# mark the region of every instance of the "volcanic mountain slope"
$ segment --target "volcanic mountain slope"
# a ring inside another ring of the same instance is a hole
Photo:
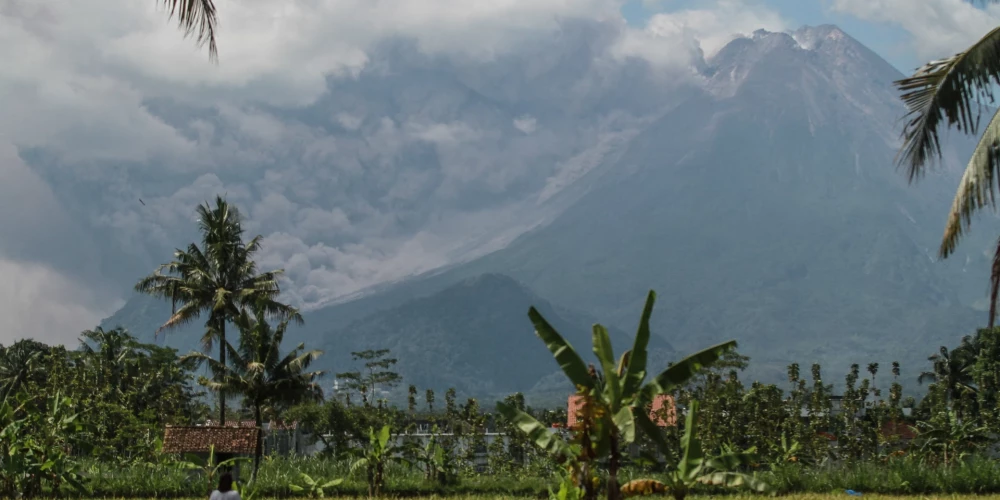
[[[897,145],[893,126],[903,112],[890,82],[902,75],[840,30],[826,26],[787,34],[758,32],[751,38],[736,39],[710,61],[705,95],[685,102],[634,139],[618,165],[603,171],[597,187],[550,225],[523,237],[505,249],[469,265],[471,273],[493,268],[510,274],[544,295],[590,312],[614,324],[624,324],[641,301],[644,288],[658,289],[664,304],[654,319],[655,328],[682,351],[730,337],[740,340],[761,375],[776,379],[783,364],[821,362],[838,374],[852,363],[903,361],[912,371],[941,343],[951,344],[985,318],[972,308],[984,286],[986,240],[981,233],[965,243],[965,253],[940,264],[933,261],[942,223],[954,188],[954,178],[943,172],[911,187],[892,164]]]
[[[938,345],[951,345],[984,321],[983,302],[990,235],[982,222],[953,258],[936,263],[936,248],[958,176],[954,167],[943,169],[912,185],[893,167],[899,119],[905,112],[891,83],[903,75],[835,26],[821,26],[790,33],[761,32],[735,40],[702,65],[701,88],[630,138],[622,152],[574,181],[575,197],[551,223],[525,234],[497,252],[398,283],[382,285],[363,296],[308,313],[302,335],[314,344],[351,335],[344,326],[359,320],[370,325],[397,308],[406,308],[465,279],[488,273],[507,274],[554,303],[583,311],[609,325],[631,330],[649,288],[661,294],[653,320],[654,331],[683,353],[731,337],[754,359],[749,376],[778,382],[787,363],[823,363],[828,380],[838,380],[851,363],[902,361],[906,378],[917,373]],[[951,141],[946,164],[960,165],[971,148],[971,141]],[[420,349],[421,338],[396,338],[398,349]],[[142,311],[141,300],[121,313]]]
[[[351,360],[351,353],[365,350],[390,349],[390,356],[398,360],[393,369],[403,377],[403,383],[391,397],[404,401],[406,386],[412,384],[423,390],[427,388],[442,391],[454,387],[460,395],[499,399],[514,392],[524,392],[534,401],[560,401],[572,388],[560,373],[558,366],[536,334],[526,312],[533,306],[586,358],[593,361],[591,327],[595,321],[583,314],[549,303],[509,277],[498,274],[485,274],[464,280],[427,297],[422,297],[332,329],[315,315],[306,315],[306,327],[290,327],[289,337],[306,341],[309,347],[323,349],[324,355],[312,366],[330,372],[326,386],[332,386],[333,374],[362,368]],[[658,336],[650,340],[650,369],[664,369],[675,353],[668,343]],[[177,333],[167,334],[170,345],[189,348],[197,345],[197,328],[185,328]],[[610,331],[616,351],[620,353],[631,347],[633,335],[612,327]],[[322,335],[310,334],[325,327],[327,331]],[[154,304],[146,312],[160,310]],[[129,318],[121,317],[122,324],[128,324]]]
[[[990,234],[974,233],[955,257],[940,263],[935,258],[941,227],[957,178],[954,169],[941,171],[912,186],[892,165],[897,145],[895,125],[904,112],[891,83],[903,75],[836,27],[824,26],[790,34],[761,32],[736,40],[707,62],[705,92],[671,111],[632,140],[620,161],[589,173],[590,191],[551,224],[527,234],[499,252],[340,307],[340,311],[377,307],[466,276],[492,271],[507,273],[554,301],[584,310],[616,326],[630,325],[649,287],[661,293],[653,327],[684,352],[733,337],[754,360],[750,376],[777,381],[788,362],[821,363],[837,378],[853,363],[901,361],[907,374],[917,373],[937,345],[950,345],[983,321],[982,302]],[[970,143],[953,141],[949,159],[962,159]]]
[[[497,274],[486,274],[465,280],[431,296],[414,300],[339,328],[311,342],[330,354],[322,362],[328,366],[349,366],[349,351],[387,348],[398,361],[397,367],[406,384],[442,389],[453,386],[462,394],[500,397],[520,390],[536,398],[548,396],[553,392],[562,397],[573,388],[561,376],[549,377],[561,382],[553,386],[539,381],[559,372],[559,367],[536,334],[526,312],[533,306],[585,357],[593,360],[591,329],[594,319],[549,303],[509,277]],[[662,369],[672,357],[672,348],[663,338],[653,338],[650,344],[650,366]],[[631,348],[633,334],[612,328],[611,333],[616,353]]]

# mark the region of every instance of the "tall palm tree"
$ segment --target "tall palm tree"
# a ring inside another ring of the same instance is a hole
[[[246,404],[252,409],[257,427],[262,429],[264,408],[291,405],[306,399],[322,399],[322,391],[316,380],[323,375],[324,371],[307,371],[312,361],[323,353],[318,350],[304,350],[304,344],[300,344],[284,356],[279,353],[289,319],[282,320],[274,330],[267,321],[267,310],[258,306],[252,316],[245,308],[235,322],[241,331],[238,350],[227,344],[232,364],[226,365],[202,353],[192,353],[184,357],[207,363],[215,376],[214,382],[203,379],[202,383],[211,388],[229,391],[243,396]],[[258,431],[252,477],[256,477],[262,453],[262,434]]]
[[[928,167],[942,156],[939,134],[941,128],[955,127],[959,132],[977,135],[985,100],[993,102],[993,86],[1000,83],[1000,27],[996,27],[964,51],[947,58],[930,62],[919,69],[911,76],[896,82],[908,111],[902,137],[903,143],[897,159],[900,165],[906,169],[911,182],[924,174]],[[982,134],[962,177],[949,214],[939,252],[940,258],[946,258],[954,251],[961,237],[969,228],[973,214],[988,205],[995,206],[996,196],[995,188],[1000,179],[1000,114],[995,112]],[[988,325],[993,328],[1000,291],[1000,239],[994,252],[990,283],[990,307]],[[1000,0],[975,0],[979,3],[996,3]]]
[[[170,19],[177,18],[179,27],[185,32],[185,36],[195,35],[199,48],[207,44],[209,48],[209,57],[211,61],[217,62],[218,58],[216,39],[216,29],[218,21],[217,12],[213,0],[156,0],[168,10]]]
[[[290,318],[301,323],[301,316],[290,306],[276,301],[280,291],[277,279],[282,270],[259,273],[253,258],[261,246],[261,236],[256,236],[244,244],[242,237],[244,231],[239,210],[218,196],[214,209],[206,203],[198,206],[199,227],[202,234],[202,245],[190,244],[186,250],[175,250],[173,261],[162,265],[151,275],[140,280],[135,287],[137,291],[172,300],[172,315],[157,331],[173,328],[198,318],[202,312],[207,312],[206,332],[202,339],[203,348],[208,352],[218,340],[220,364],[226,365],[226,323],[237,319],[245,307],[257,307],[268,316],[279,318]],[[225,425],[225,392],[220,388],[219,396],[221,425]]]

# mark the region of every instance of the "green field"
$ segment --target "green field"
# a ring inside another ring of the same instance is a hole
[[[860,498],[871,500],[913,500],[917,499],[926,500],[1000,500],[1000,495],[908,495],[904,496],[896,495],[865,495]],[[450,496],[433,495],[420,497],[405,497],[417,500],[495,500],[525,498],[537,499],[539,497],[504,495],[458,495]],[[853,498],[845,493],[837,494],[819,494],[809,493],[804,494],[783,495],[779,498],[790,500],[829,500]],[[766,497],[761,495],[726,495],[722,498],[733,500],[740,500],[761,499]],[[697,495],[687,497],[692,500],[702,500],[721,497],[715,496],[708,496]],[[668,499],[673,498],[668,496],[647,496],[634,498],[661,499]],[[205,500],[201,498],[185,499],[186,500]],[[269,500],[273,497],[263,497],[263,500]],[[108,498],[127,498],[125,497],[104,497]],[[391,495],[384,498],[395,498]]]

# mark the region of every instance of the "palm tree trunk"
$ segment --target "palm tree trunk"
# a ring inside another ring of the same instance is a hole
[[[994,254],[991,268],[990,285],[989,315],[987,328],[991,329],[994,327],[998,303],[998,294],[1000,294],[1000,239],[998,239],[996,248]]]
[[[608,495],[608,500],[621,500],[621,495],[620,488],[617,477],[620,468],[621,458],[621,454],[619,448],[619,441],[616,429],[612,429],[610,439],[610,454],[608,466],[608,481],[607,485]]]
[[[226,357],[228,345],[226,341],[225,328],[225,319],[219,320],[217,318],[216,323],[217,330],[219,333],[219,349],[220,347],[219,358],[220,362],[223,367],[227,366]],[[225,392],[223,388],[219,388],[220,426],[226,426],[225,411],[226,404],[225,401]]]
[[[251,476],[251,480],[253,483],[256,479],[260,464],[262,455],[263,439],[262,414],[260,404],[254,404],[254,410],[255,422],[258,429],[254,456],[253,471]]]

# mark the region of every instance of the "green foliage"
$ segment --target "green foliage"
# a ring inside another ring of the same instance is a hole
[[[294,308],[277,301],[280,291],[278,280],[283,271],[279,270],[259,273],[253,256],[261,249],[262,236],[258,235],[247,242],[243,241],[242,217],[238,209],[217,195],[214,208],[206,203],[197,207],[199,226],[202,237],[201,246],[191,243],[186,250],[175,250],[173,261],[160,265],[152,274],[141,279],[135,286],[135,291],[172,301],[171,315],[156,332],[170,329],[192,321],[205,312],[208,316],[202,341],[204,351],[209,351],[216,342],[219,346],[219,365],[226,368],[229,344],[226,335],[227,322],[237,322],[247,309],[264,312],[266,316],[303,321]],[[220,422],[225,423],[226,398],[224,385],[218,385],[219,394]]]
[[[580,427],[574,430],[574,444],[567,443],[553,434],[533,417],[518,409],[498,402],[498,411],[523,432],[531,441],[561,462],[566,462],[569,469],[577,476],[578,485],[585,489],[585,498],[594,498],[590,461],[608,457],[608,495],[610,500],[620,498],[617,475],[622,463],[622,448],[635,442],[638,428],[647,434],[659,433],[647,414],[647,408],[656,396],[678,390],[703,368],[712,365],[737,344],[733,341],[718,345],[694,354],[672,365],[646,382],[647,349],[650,336],[649,323],[656,294],[650,290],[640,321],[633,347],[616,362],[608,331],[600,324],[593,327],[593,351],[601,365],[601,370],[587,366],[569,343],[532,307],[528,314],[537,332],[567,377],[576,387],[583,409]]]
[[[947,411],[939,414],[929,421],[917,422],[919,452],[925,457],[941,461],[945,467],[957,461],[961,461],[974,451],[989,441],[987,428],[970,421],[961,421],[955,411]]]
[[[57,491],[64,483],[81,492],[86,492],[77,462],[69,455],[69,437],[82,428],[78,420],[78,415],[72,412],[72,401],[57,393],[53,396],[39,400],[19,391],[14,398],[8,397],[0,402],[0,496],[19,498],[31,498],[41,496],[45,485]]]
[[[244,396],[244,406],[252,408],[255,424],[262,428],[264,409],[276,410],[307,399],[319,400],[323,393],[315,381],[324,374],[320,371],[308,371],[311,362],[321,355],[321,351],[306,351],[302,343],[285,355],[279,352],[289,320],[282,320],[273,330],[266,320],[267,311],[259,306],[252,317],[245,308],[235,321],[241,332],[238,350],[226,343],[231,363],[227,365],[201,353],[192,353],[184,358],[208,364],[214,376],[214,382],[203,378],[200,383],[210,388]],[[262,437],[258,435],[255,450],[253,472],[254,477],[259,467],[262,450]]]
[[[325,498],[325,490],[339,485],[343,482],[343,478],[339,478],[327,481],[317,480],[305,473],[300,473],[300,477],[303,485],[295,484],[288,485],[292,492],[299,493],[304,493],[311,498]]]
[[[697,484],[730,487],[747,487],[754,491],[761,492],[768,491],[769,486],[755,475],[749,475],[738,471],[738,467],[744,467],[752,463],[754,448],[741,453],[728,450],[716,456],[709,457],[704,454],[697,430],[698,401],[693,399],[689,405],[684,434],[680,444],[680,458],[672,471],[668,472],[664,481],[636,480],[622,486],[622,493],[625,497],[667,491],[677,500],[683,500]],[[653,440],[664,454],[669,453],[669,445],[659,436],[659,430],[653,432]]]
[[[206,488],[211,491],[217,481],[218,476],[238,464],[250,462],[248,459],[240,457],[217,461],[215,453],[214,446],[210,444],[208,457],[203,458],[193,454],[186,454],[183,461],[175,462],[175,466],[181,469],[195,471],[201,476]]]
[[[405,449],[390,442],[392,429],[386,425],[376,432],[374,428],[369,428],[369,438],[367,446],[350,450],[357,458],[351,465],[351,472],[363,470],[368,484],[368,497],[380,497],[385,481],[386,466],[392,462],[408,463],[401,453]]]
[[[392,371],[391,367],[397,363],[397,359],[388,357],[390,351],[385,349],[369,350],[350,353],[354,362],[363,362],[363,369],[357,371],[338,373],[335,377],[345,381],[345,390],[358,393],[364,406],[371,406],[377,404],[381,407],[385,405],[378,396],[379,389],[388,391],[400,383],[401,379],[398,373]]]

